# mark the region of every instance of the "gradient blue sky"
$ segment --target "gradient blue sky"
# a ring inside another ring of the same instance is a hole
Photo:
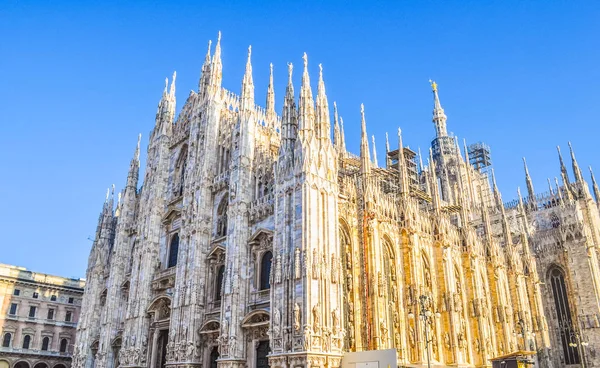
[[[600,1],[466,1],[312,2],[235,2],[79,1],[27,1],[5,0],[0,3],[0,70],[1,76],[0,192],[2,196],[0,219],[0,262],[20,265],[36,271],[84,278],[91,241],[107,187],[113,183],[122,188],[139,131],[143,134],[142,167],[148,137],[166,76],[177,70],[177,96],[180,109],[190,89],[196,89],[207,41],[223,31],[223,87],[239,92],[248,45],[252,43],[256,101],[264,104],[270,61],[275,67],[277,111],[281,109],[288,60],[296,64],[295,81],[299,87],[302,52],[307,52],[313,85],[317,82],[318,64],[322,62],[330,106],[335,100],[345,121],[347,146],[358,153],[360,129],[360,103],[364,103],[369,133],[376,136],[380,163],[383,159],[385,132],[389,130],[392,146],[397,146],[396,129],[402,126],[405,145],[427,149],[435,131],[431,122],[432,100],[428,78],[438,81],[441,100],[448,116],[448,129],[469,142],[484,141],[490,145],[499,185],[506,200],[516,197],[516,186],[524,187],[521,156],[526,156],[537,191],[547,191],[546,178],[559,175],[555,146],[572,142],[587,177],[587,165],[595,165],[600,176],[598,153],[598,110],[600,75]]]

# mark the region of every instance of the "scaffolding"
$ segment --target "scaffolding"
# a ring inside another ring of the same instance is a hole
[[[468,146],[469,161],[472,167],[473,167],[480,172],[486,172],[488,168],[492,165],[491,158],[490,147],[486,144],[482,142],[478,142]]]

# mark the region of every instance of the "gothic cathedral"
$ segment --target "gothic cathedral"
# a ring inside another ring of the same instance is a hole
[[[374,140],[369,148],[365,109],[361,105],[362,135],[359,156],[346,151],[343,122],[333,103],[333,126],[321,68],[315,102],[312,92],[305,53],[299,99],[295,95],[290,64],[282,114],[276,114],[272,67],[265,109],[255,104],[250,50],[239,96],[223,88],[220,36],[212,56],[210,42],[197,91],[191,91],[177,118],[175,114],[175,75],[163,93],[149,140],[143,184],[138,185],[140,142],[132,159],[125,187],[113,206],[114,188],[104,203],[88,263],[87,281],[73,359],[73,368],[256,368],[339,367],[345,352],[396,348],[399,366],[425,366],[429,359],[435,367],[491,367],[490,359],[517,351],[531,351],[538,367],[600,366],[600,214],[597,201],[600,193],[592,174],[594,201],[571,148],[572,181],[559,151],[561,179],[542,194],[536,194],[525,164],[526,195],[505,203],[496,185],[484,145],[459,146],[458,140],[447,132],[445,114],[433,81],[433,122],[437,133],[425,158],[404,144],[399,129],[397,150],[386,141],[385,165],[378,166]]]

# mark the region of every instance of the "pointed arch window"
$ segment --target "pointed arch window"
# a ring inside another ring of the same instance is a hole
[[[66,339],[62,339],[60,343],[60,352],[63,353],[67,351],[68,340]]]
[[[222,298],[222,288],[224,276],[224,272],[225,268],[223,264],[218,268],[215,287],[215,301],[220,301]]]
[[[12,335],[11,333],[5,333],[3,337],[2,346],[3,347],[10,347],[10,346]]]
[[[172,236],[169,248],[169,255],[168,259],[167,268],[169,268],[173,267],[177,265],[178,254],[179,242],[179,237],[178,233],[176,233]]]
[[[184,186],[185,182],[185,173],[187,165],[187,157],[188,149],[186,144],[181,149],[175,166],[175,170],[173,178],[173,192],[176,197],[183,195]]]
[[[563,272],[558,267],[554,267],[550,272],[550,280],[552,288],[553,297],[555,302],[556,311],[559,324],[560,336],[564,357],[564,361],[566,365],[575,364],[580,364],[580,358],[578,348],[570,345],[574,332],[571,312],[568,299],[568,295],[564,276]]]
[[[216,236],[217,238],[226,236],[227,232],[227,221],[228,201],[228,197],[222,199],[217,209],[217,223]]]
[[[29,349],[31,341],[31,337],[30,335],[26,335],[23,340],[23,343],[22,348],[25,349]]]
[[[44,337],[42,341],[42,345],[41,350],[43,351],[47,351],[49,346],[50,338],[48,337]]]
[[[265,290],[270,289],[270,277],[272,260],[273,256],[271,251],[266,251],[263,255],[261,259],[260,268],[260,277],[259,290]]]

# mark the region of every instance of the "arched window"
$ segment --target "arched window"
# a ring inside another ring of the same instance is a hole
[[[260,281],[259,290],[263,290],[270,289],[270,278],[272,259],[272,251],[268,251],[264,253],[261,259],[260,270]]]
[[[50,340],[49,337],[44,337],[42,341],[42,345],[41,350],[46,351],[48,350]]]
[[[168,264],[167,266],[168,268],[176,266],[177,262],[178,254],[179,240],[179,236],[177,232],[171,239],[169,250]]]
[[[215,287],[215,301],[220,301],[222,296],[221,292],[223,283],[224,273],[225,268],[223,264],[218,268]]]
[[[565,360],[565,364],[580,364],[580,360],[578,348],[570,346],[574,335],[572,320],[565,281],[563,272],[558,267],[554,267],[550,272],[550,280],[552,287],[553,296],[555,303],[557,317],[559,322],[562,347]]]
[[[30,335],[26,335],[23,340],[23,349],[29,349],[31,340],[31,336]]]
[[[60,345],[60,349],[59,351],[64,353],[65,352],[67,351],[67,347],[68,341],[67,339],[61,339]]]
[[[227,232],[227,218],[228,202],[228,198],[223,198],[217,209],[217,226],[216,237],[221,237],[226,236]]]
[[[2,347],[10,347],[11,340],[12,336],[11,333],[5,333],[3,338]]]

